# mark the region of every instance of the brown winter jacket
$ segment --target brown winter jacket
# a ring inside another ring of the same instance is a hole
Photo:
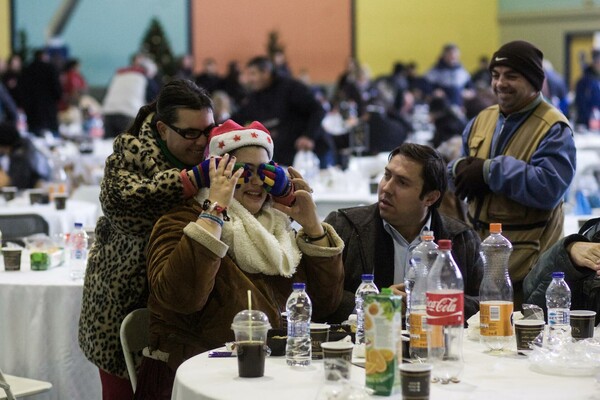
[[[292,282],[307,282],[307,291],[313,303],[313,321],[327,315],[337,308],[341,300],[343,290],[344,274],[341,257],[343,243],[332,227],[326,226],[332,247],[320,247],[301,240],[302,230],[298,233],[296,242],[303,255],[296,272],[292,278],[247,273],[241,270],[227,254],[228,247],[195,223],[201,207],[195,200],[191,200],[185,205],[177,208],[161,218],[154,227],[148,247],[148,276],[150,291],[148,306],[151,311],[151,351],[156,349],[169,354],[168,365],[174,370],[185,360],[204,351],[222,346],[226,342],[234,339],[231,323],[236,314],[247,307],[247,289],[252,291],[253,307],[266,313],[272,326],[280,327],[280,313],[285,310],[285,302],[292,290]]]

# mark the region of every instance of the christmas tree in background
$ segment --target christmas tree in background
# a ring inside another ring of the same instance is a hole
[[[169,41],[165,34],[164,30],[158,19],[155,17],[151,20],[150,25],[143,38],[141,48],[142,52],[151,56],[156,63],[160,74],[162,74],[163,79],[167,79],[175,74],[176,70],[176,64]]]

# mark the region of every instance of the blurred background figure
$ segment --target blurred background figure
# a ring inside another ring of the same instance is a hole
[[[464,68],[460,62],[460,51],[456,44],[448,44],[443,47],[442,53],[436,65],[427,73],[426,77],[433,89],[442,89],[446,95],[451,104],[461,106],[463,102],[462,95],[463,90],[469,86],[471,78],[469,74]]]
[[[62,90],[58,73],[55,67],[50,63],[48,54],[43,50],[37,50],[34,54],[34,60],[24,69],[19,82],[18,90],[20,93],[23,107],[27,117],[29,131],[38,136],[43,136],[45,132],[49,131],[56,136],[58,135],[58,104],[62,97]]]
[[[42,182],[50,179],[51,171],[51,166],[46,157],[39,151],[35,147],[29,138],[21,136],[14,124],[4,122],[0,124],[0,187],[9,186],[15,186],[20,189],[26,189],[41,186]]]
[[[221,79],[218,74],[216,61],[212,58],[205,58],[203,61],[203,67],[201,72],[196,77],[195,81],[197,85],[206,90],[211,94],[220,87]]]
[[[18,91],[18,86],[22,71],[22,62],[21,58],[18,54],[14,54],[9,57],[7,62],[7,66],[4,72],[1,77],[2,82],[8,91],[15,103],[19,106],[21,105],[20,97]]]
[[[216,124],[221,124],[230,118],[232,113],[232,107],[231,100],[227,93],[221,90],[218,90],[213,93],[212,97],[214,108],[214,119]]]
[[[487,87],[491,86],[491,75],[488,69],[489,61],[488,57],[484,55],[479,58],[479,63],[478,68],[472,75],[471,80],[473,87]]]
[[[560,74],[555,71],[552,64],[549,60],[545,59],[543,61],[543,67],[545,75],[545,80],[542,89],[542,93],[547,100],[557,108],[566,116],[569,117],[569,110],[568,89],[564,79]]]
[[[287,61],[287,58],[283,50],[278,50],[273,53],[272,57],[272,61],[274,68],[275,72],[280,76],[292,78],[292,74]]]
[[[192,54],[185,54],[179,58],[178,63],[178,68],[175,74],[175,78],[180,79],[194,80],[194,70],[193,72],[194,64],[194,60]]]
[[[593,50],[592,55],[592,63],[585,68],[583,77],[577,82],[575,99],[577,114],[576,123],[591,129],[594,124],[600,125],[600,50]],[[593,128],[600,130],[599,126]]]
[[[430,118],[435,128],[433,137],[431,141],[431,146],[437,148],[443,143],[455,137],[460,137],[467,123],[461,118],[445,97],[435,97],[431,99],[429,106],[429,112]]]

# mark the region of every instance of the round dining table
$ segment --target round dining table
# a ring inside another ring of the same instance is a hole
[[[38,400],[58,400],[73,399],[100,400],[101,390],[98,369],[86,359],[78,344],[78,324],[82,298],[83,284],[82,280],[74,281],[70,278],[68,266],[59,266],[46,271],[35,271],[30,269],[29,254],[27,250],[22,254],[20,271],[4,271],[4,259],[0,255],[0,369],[7,374],[50,382],[54,387],[48,392],[31,398]]]
[[[526,356],[517,354],[514,343],[503,355],[490,355],[479,342],[468,339],[465,330],[464,347],[464,369],[459,383],[442,384],[432,382],[430,396],[431,400],[529,400],[533,399],[556,400],[600,399],[600,377],[588,376],[564,376],[535,372],[532,368]],[[224,400],[235,399],[254,400],[276,400],[315,399],[326,384],[322,361],[313,361],[309,368],[294,368],[286,366],[285,357],[267,357],[264,378],[238,378],[237,358],[209,358],[206,352],[184,362],[177,371],[171,400]],[[350,379],[355,384],[365,384],[365,373],[363,368],[353,365]],[[401,400],[402,394],[398,393],[388,398]]]

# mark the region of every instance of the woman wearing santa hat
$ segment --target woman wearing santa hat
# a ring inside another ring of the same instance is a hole
[[[247,307],[247,289],[252,291],[253,307],[266,313],[272,326],[279,326],[282,312],[294,282],[307,282],[307,291],[313,302],[313,321],[326,316],[336,309],[342,297],[344,272],[341,257],[343,242],[331,226],[320,222],[309,186],[292,167],[286,171],[273,162],[273,143],[269,132],[258,121],[244,128],[230,120],[212,130],[209,140],[210,158],[194,169],[195,180],[203,185],[194,198],[160,218],[153,229],[148,248],[148,275],[150,294],[148,305],[151,312],[151,342],[138,377],[136,399],[170,399],[176,369],[185,360],[195,355],[221,346],[234,338],[230,326],[235,315]],[[303,227],[297,234],[290,226],[290,217]]]

